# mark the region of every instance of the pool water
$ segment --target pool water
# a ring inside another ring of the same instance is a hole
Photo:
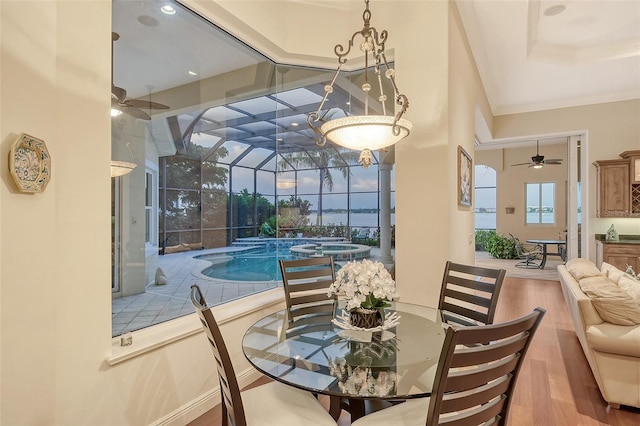
[[[232,255],[233,259],[227,262],[212,265],[203,270],[201,273],[209,277],[218,279],[234,281],[281,281],[282,277],[278,261],[281,259],[292,259],[291,255],[288,253],[245,253]],[[206,260],[205,256],[202,260]]]
[[[266,251],[258,251],[225,253],[224,257],[229,261],[216,262],[216,258],[220,259],[220,256],[212,255],[195,256],[202,260],[212,261],[212,265],[201,271],[203,275],[216,279],[232,281],[282,281],[282,276],[279,264],[279,259],[288,260],[293,258],[289,250],[286,250],[275,253]],[[335,270],[340,270],[340,265],[335,262]]]

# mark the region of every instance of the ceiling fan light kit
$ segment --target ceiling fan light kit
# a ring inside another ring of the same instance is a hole
[[[137,164],[129,162],[111,160],[111,177],[119,177],[127,174],[137,167]]]
[[[551,159],[545,160],[544,156],[539,154],[539,139],[536,142],[536,155],[531,157],[531,161],[526,163],[522,163],[512,164],[512,166],[517,166],[526,165],[531,168],[537,169],[541,169],[546,165],[562,165],[562,159]]]

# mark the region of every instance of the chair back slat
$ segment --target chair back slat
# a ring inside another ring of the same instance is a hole
[[[451,288],[447,288],[445,294],[445,301],[452,299],[465,302],[487,309],[490,307],[492,302],[490,297],[484,297],[480,295],[476,294],[467,293],[455,290]]]
[[[296,282],[288,277],[288,284],[290,295],[293,297],[299,297],[298,293],[308,292],[320,289],[324,289],[328,290],[329,285],[333,282],[330,276],[328,277],[322,277],[314,279],[311,281],[307,280],[306,282]],[[323,293],[319,293],[325,295],[325,300],[328,296],[326,291]],[[306,271],[312,273],[315,271]]]
[[[535,308],[531,313],[515,320],[497,324],[462,327],[448,327],[444,344],[441,352],[427,415],[427,425],[441,424],[462,426],[483,424],[485,422],[504,425],[508,417],[512,396],[521,366],[532,339],[546,311],[541,308]]]
[[[322,256],[305,259],[285,260],[279,261],[282,274],[287,308],[289,312],[289,321],[292,322],[304,316],[322,313],[333,313],[336,307],[337,297],[327,295],[329,287],[335,280],[335,266],[332,256]]]
[[[442,412],[456,412],[470,409],[477,406],[484,404],[499,396],[504,397],[503,393],[507,392],[512,380],[512,375],[510,375],[503,380],[498,380],[484,387],[478,388],[479,390],[470,395],[460,398],[452,397],[447,399],[443,399],[442,404]]]
[[[481,292],[491,294],[494,292],[496,279],[492,276],[488,275],[484,275],[472,274],[473,278],[472,279],[454,275],[449,275],[448,280],[448,284],[465,288],[473,290],[477,292]],[[477,278],[489,279],[486,281],[481,281]]]
[[[333,274],[333,270],[329,267],[301,270],[292,270],[292,268],[287,267],[287,278],[289,281],[311,279],[316,279],[319,277],[331,277]]]
[[[490,425],[494,424],[499,425],[504,425],[505,423],[501,421],[500,414],[504,409],[506,402],[505,398],[498,398],[484,405],[484,406],[476,410],[475,414],[449,422],[443,422],[442,425],[453,426],[467,426]]]
[[[329,308],[326,303],[323,302],[315,305],[307,305],[297,308],[292,308],[289,312],[291,319],[300,319],[298,318],[304,316],[323,317],[317,314],[328,314],[333,315],[334,311]],[[321,319],[326,322],[326,317],[325,319]]]
[[[486,342],[481,345],[477,345],[464,351],[460,351],[453,361],[451,366],[457,368],[491,362],[500,359],[502,359],[521,350],[526,344],[529,337],[527,333],[523,333],[516,336],[512,339],[506,339],[492,344],[490,350],[481,346],[487,344]]]
[[[223,337],[216,321],[210,309],[206,306],[206,302],[200,289],[196,284],[191,287],[191,301],[203,325],[203,328],[211,347],[214,357],[220,385],[222,405],[223,418],[227,418],[222,423],[237,426],[246,426],[246,420],[240,390],[232,363]]]
[[[451,303],[444,301],[439,308],[443,311],[445,311],[444,317],[446,318],[448,323],[454,323],[458,324],[457,318],[453,316],[448,316],[445,312],[451,312],[456,314],[465,318],[474,320],[461,323],[461,325],[477,325],[477,324],[485,321],[487,316],[486,312],[481,312],[472,309],[466,308],[457,304]]]
[[[491,368],[476,368],[475,371],[468,371],[460,376],[450,376],[447,381],[447,387],[445,388],[445,392],[461,392],[476,388],[508,374],[514,369],[519,361],[518,355],[510,358],[504,363],[491,364]]]
[[[454,263],[449,261],[445,265],[438,308],[443,311],[446,320],[446,311],[469,319],[473,321],[453,321],[450,323],[458,323],[464,325],[473,325],[492,324],[501,287],[506,273],[505,269],[494,269]]]

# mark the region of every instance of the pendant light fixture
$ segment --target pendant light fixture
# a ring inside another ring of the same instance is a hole
[[[126,146],[134,162],[121,161],[113,160],[111,162],[111,177],[118,177],[123,176],[131,172],[137,167],[137,163],[132,151],[130,147],[130,143],[127,141]]]
[[[335,46],[334,51],[338,59],[338,67],[331,83],[325,86],[325,94],[317,110],[307,115],[307,124],[319,137],[316,141],[317,146],[324,146],[327,139],[339,145],[350,149],[361,150],[359,161],[366,169],[373,162],[373,156],[371,150],[376,150],[388,148],[409,135],[413,124],[402,117],[409,106],[408,97],[400,93],[395,81],[395,70],[389,66],[385,52],[385,45],[388,35],[386,29],[379,34],[375,27],[370,26],[371,13],[369,9],[369,0],[365,0],[365,10],[363,14],[364,25],[362,30],[355,32],[351,37],[346,48],[339,44]],[[334,86],[342,67],[347,61],[347,56],[350,52],[358,35],[363,39],[359,46],[360,50],[364,53],[364,82],[361,87],[364,95],[364,115],[348,115],[337,119],[326,120],[329,110],[323,111],[323,107],[328,97],[334,90]],[[380,91],[378,99],[382,109],[382,115],[369,115],[369,99],[371,88],[369,81],[370,72],[375,74]],[[382,75],[390,81],[394,91],[395,101],[401,110],[396,114],[387,115],[386,108],[387,97],[383,92]]]

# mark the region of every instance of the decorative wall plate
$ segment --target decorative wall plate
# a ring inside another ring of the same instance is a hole
[[[34,193],[42,192],[49,182],[51,175],[51,161],[50,156],[44,141],[24,133],[22,133],[14,143],[11,148],[9,155],[9,166],[11,174],[18,187],[21,192]]]

